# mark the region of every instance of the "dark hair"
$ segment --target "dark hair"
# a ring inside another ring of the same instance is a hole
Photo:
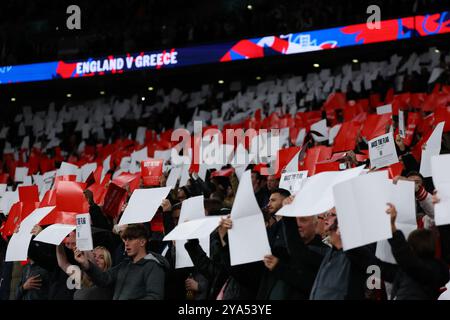
[[[277,193],[287,198],[287,197],[291,196],[291,194],[288,190],[281,188],[277,188],[272,191],[271,191],[270,195],[275,194],[273,193]]]
[[[431,230],[423,229],[415,229],[408,237],[408,242],[414,252],[418,257],[423,258],[433,258],[435,255],[435,238]]]
[[[182,202],[178,202],[172,206],[172,211],[177,210],[181,210]]]
[[[265,181],[267,180],[267,176],[263,175],[259,172],[255,170],[252,170],[251,173],[256,175],[256,180],[259,181]]]
[[[210,199],[212,200],[216,200],[222,202],[224,201],[225,197],[225,196],[222,191],[217,190],[212,193],[211,192]]]
[[[183,190],[186,196],[186,198],[190,198],[191,197],[191,193],[188,187],[186,186],[184,186],[180,188],[179,187],[178,191],[181,190]]]
[[[141,239],[148,240],[150,236],[150,232],[149,231],[144,224],[129,224],[126,228],[121,235],[122,240],[126,240]]]
[[[424,179],[424,177],[419,172],[415,171],[409,171],[411,172],[407,173],[406,177],[408,177],[408,178],[412,176],[419,176],[423,181]]]
[[[220,210],[222,207],[222,203],[220,200],[214,199],[205,199],[204,202],[204,207],[208,214],[209,215],[218,215]]]

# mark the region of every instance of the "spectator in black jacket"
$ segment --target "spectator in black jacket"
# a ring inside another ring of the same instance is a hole
[[[395,206],[389,204],[387,211],[391,218],[391,225],[393,236],[389,241],[392,251],[392,253],[398,264],[396,265],[384,262],[378,259],[373,255],[368,255],[367,251],[362,251],[358,248],[349,251],[349,254],[353,256],[352,260],[358,261],[362,268],[366,268],[370,265],[378,265],[381,270],[381,275],[382,279],[393,284],[391,295],[391,299],[396,300],[436,300],[440,294],[439,289],[444,286],[449,280],[449,267],[439,259],[435,258],[435,240],[432,231],[424,229],[414,230],[409,236],[407,242],[402,231],[397,230],[395,221],[397,214]]]
[[[296,218],[290,217],[283,217],[286,233],[286,239],[288,247],[289,257],[284,259],[280,259],[270,254],[264,258],[264,263],[267,269],[271,271],[277,279],[281,280],[289,284],[290,294],[289,298],[302,299],[309,299],[310,292],[324,255],[329,248],[323,243],[321,237],[316,232],[316,228],[318,220],[315,215],[310,217],[300,217]],[[284,201],[284,205],[290,203],[294,197],[289,197]]]

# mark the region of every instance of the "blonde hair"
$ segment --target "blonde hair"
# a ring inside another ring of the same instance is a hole
[[[105,270],[101,270],[104,271],[105,271],[109,269],[112,265],[112,260],[111,255],[109,251],[109,250],[102,246],[98,246],[94,248],[94,252],[96,250],[101,250],[103,255],[103,257],[105,261]]]
[[[109,250],[102,246],[96,246],[93,251],[97,250],[101,250],[105,261],[105,270],[101,271],[105,271],[108,269],[112,266],[112,259]],[[84,288],[91,288],[94,284],[88,275],[83,271],[82,274],[81,283],[81,287]]]

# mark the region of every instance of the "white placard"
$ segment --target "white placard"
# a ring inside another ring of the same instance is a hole
[[[406,136],[405,131],[405,126],[404,111],[400,110],[399,111],[399,119],[398,117],[399,125],[399,133],[402,138],[405,138]]]
[[[450,224],[450,159],[450,155],[446,154],[447,155],[436,155],[431,158],[431,167],[433,182],[435,186],[437,191],[437,195],[440,199],[439,203],[436,203],[434,207],[435,219],[435,224],[439,226],[442,225]]]
[[[91,221],[89,213],[80,214],[76,215],[76,245],[78,250],[85,251],[89,251],[93,249],[93,244],[91,228]]]
[[[313,124],[310,129],[311,131],[315,131],[321,134],[323,136],[322,137],[315,134],[312,134],[313,137],[315,141],[320,142],[327,141],[329,138],[328,128],[326,124],[326,119],[323,119]]]
[[[122,225],[134,223],[142,223],[151,221],[162,201],[162,200],[166,198],[171,188],[165,187],[163,188],[141,189],[136,189],[131,196],[124,212],[122,216],[118,225]]]
[[[363,171],[364,166],[341,171],[336,171],[322,172],[313,176],[308,178],[301,189],[296,196],[292,204],[284,206],[275,214],[282,216],[300,217],[305,216],[311,216],[323,213],[335,206],[333,194],[333,186],[341,182],[351,179],[360,175]]]
[[[15,182],[24,182],[25,180],[25,178],[28,174],[29,169],[26,167],[16,167],[15,174]]]
[[[371,168],[376,168],[378,169],[399,162],[398,157],[395,146],[395,143],[392,132],[379,136],[369,141],[369,156],[370,160]]]
[[[397,211],[396,227],[403,232],[406,238],[413,230],[417,229],[415,201],[415,187],[414,182],[410,181],[399,180],[396,185],[391,183],[390,198],[389,202],[395,206]],[[396,264],[397,262],[393,256],[390,244],[387,240],[382,240],[377,243],[376,256],[381,260],[389,263]]]
[[[231,214],[231,218],[233,222],[233,227],[228,231],[230,251],[230,256],[231,266],[263,260],[264,256],[271,253],[264,220],[263,215],[257,203],[254,193],[251,181],[251,171],[249,170],[242,175],[232,209]]]
[[[58,224],[54,224],[49,226],[38,234],[34,240],[35,241],[36,241],[57,245],[61,244],[61,243],[67,235],[76,229],[76,225]]]
[[[54,206],[52,207],[45,207],[36,209],[29,215],[20,223],[19,232],[13,234],[8,244],[5,261],[23,261],[27,260],[28,256],[28,252],[29,244],[33,235],[32,236],[31,231],[36,224],[37,224],[55,208]]]
[[[426,143],[425,149],[422,151],[422,155],[420,165],[420,172],[425,178],[432,176],[431,167],[431,158],[436,155],[439,155],[441,148],[442,135],[445,122],[440,122],[436,127]]]
[[[297,193],[302,188],[303,184],[306,180],[308,173],[308,171],[298,171],[296,172],[292,172],[284,173],[282,174],[280,179],[279,188],[281,188],[287,190],[293,195]]]
[[[388,171],[382,171],[360,176],[344,182],[337,184],[333,187],[333,191],[338,222],[340,232],[344,251],[369,244],[380,240],[384,240],[392,237],[392,234],[389,215],[385,212],[390,198],[389,193],[389,189]]]
[[[392,104],[386,104],[388,105],[384,105],[376,108],[377,113],[378,115],[392,113]]]

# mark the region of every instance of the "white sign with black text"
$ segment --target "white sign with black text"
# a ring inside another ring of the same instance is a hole
[[[84,214],[78,214],[76,217],[76,245],[79,250],[84,251],[88,251],[93,249],[93,243],[91,230],[90,217],[89,212]]]
[[[376,168],[378,169],[399,162],[398,157],[395,146],[395,143],[392,132],[379,136],[369,141],[369,155],[371,168]]]

